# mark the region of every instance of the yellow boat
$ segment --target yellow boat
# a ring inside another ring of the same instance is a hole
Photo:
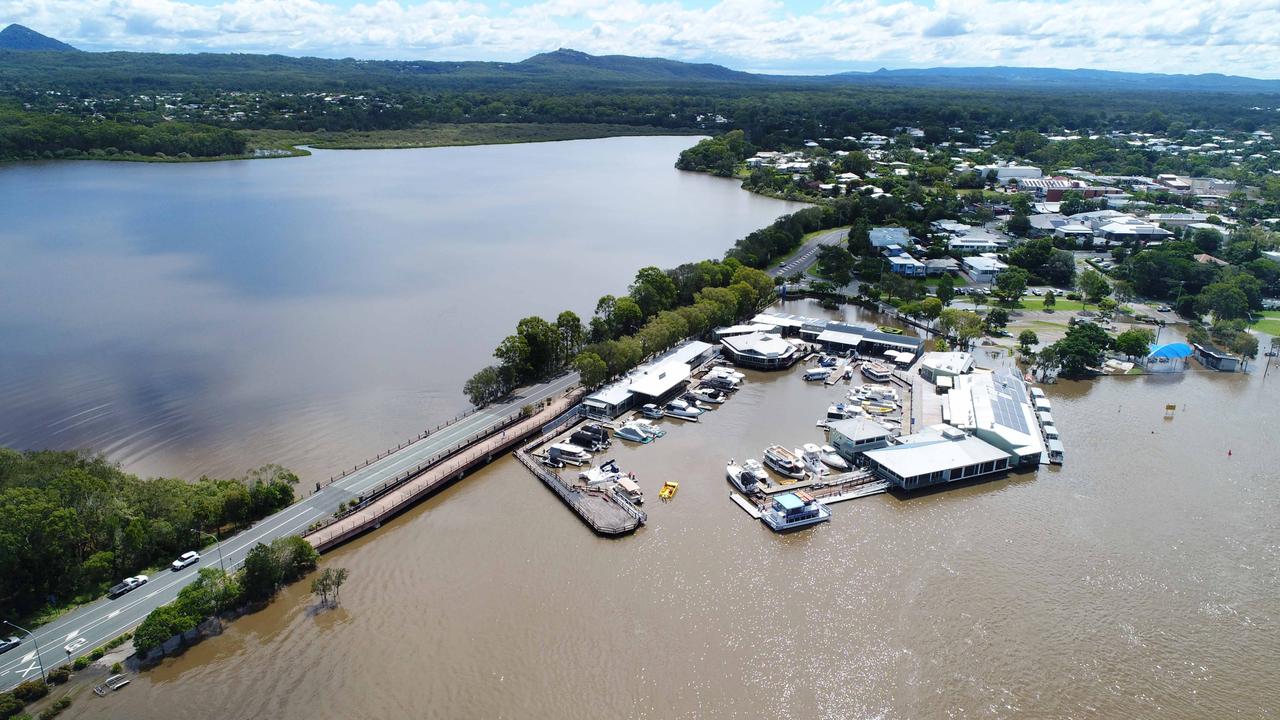
[[[678,489],[678,482],[672,481],[666,481],[659,492],[659,497],[662,499],[669,499],[673,497]]]

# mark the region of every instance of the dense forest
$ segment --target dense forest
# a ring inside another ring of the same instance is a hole
[[[20,452],[0,447],[0,599],[0,611],[22,616],[44,605],[58,605],[95,596],[117,580],[171,560],[179,554],[206,544],[195,531],[217,533],[237,529],[293,503],[296,475],[278,466],[265,466],[240,479],[219,480],[203,478],[193,482],[170,478],[142,479],[126,473],[100,456],[58,451]]]
[[[242,133],[207,125],[178,122],[148,123],[86,118],[26,111],[0,103],[0,160],[40,159],[112,156],[123,154],[184,159],[188,157],[205,158],[240,155],[246,152],[247,141]]]

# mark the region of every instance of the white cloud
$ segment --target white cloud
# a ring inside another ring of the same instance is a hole
[[[17,22],[84,48],[162,51],[240,51],[373,58],[514,60],[562,46],[594,53],[617,53],[725,63],[735,68],[827,72],[853,68],[988,65],[992,64],[1193,73],[1214,72],[1280,78],[1280,1],[1223,0],[1213,4],[1192,4],[1177,0],[1075,0],[1067,4],[1048,0],[939,0],[929,5],[910,0],[830,0],[815,12],[799,14],[779,0],[721,0],[703,8],[674,0],[541,0],[516,8],[495,0],[264,0],[0,0],[0,21]]]

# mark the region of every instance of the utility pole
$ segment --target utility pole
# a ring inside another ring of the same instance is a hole
[[[203,536],[207,536],[213,538],[218,552],[220,566],[225,577],[226,573],[226,570],[221,549],[220,539],[212,534],[196,529],[193,531]]]
[[[41,675],[42,682],[47,682],[46,674],[43,665],[38,642],[32,632],[5,619],[4,623],[25,633],[32,639],[35,646],[36,656]]]

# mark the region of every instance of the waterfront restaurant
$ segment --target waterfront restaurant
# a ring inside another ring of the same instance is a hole
[[[754,332],[749,334],[726,337],[721,340],[724,355],[736,365],[761,370],[773,370],[789,368],[799,359],[800,353],[793,343],[777,335],[765,332]]]
[[[975,478],[1008,470],[1013,466],[1014,459],[1005,451],[953,427],[939,424],[914,434],[897,438],[894,445],[864,453],[868,466],[878,475],[902,490],[915,490],[931,486]]]

